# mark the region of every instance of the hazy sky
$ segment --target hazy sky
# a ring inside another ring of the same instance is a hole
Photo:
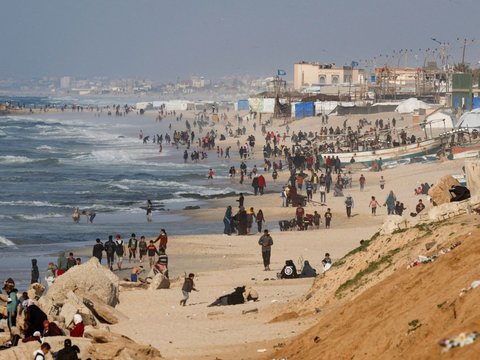
[[[457,38],[480,39],[480,0],[220,0],[16,0],[2,2],[0,27],[1,43],[0,78],[28,78],[38,76],[85,76],[134,77],[165,81],[197,75],[215,78],[230,74],[273,75],[279,69],[287,70],[287,78],[291,78],[294,63],[302,60],[350,64],[352,60],[377,59],[377,64],[386,60],[387,54],[391,65],[398,63],[398,57],[392,60],[393,50],[409,49],[408,56],[402,56],[401,65],[423,65],[427,49],[439,46],[430,37],[450,43],[449,52],[456,62],[461,61],[462,43]],[[467,47],[466,61],[476,66],[480,58],[480,41],[472,41]]]

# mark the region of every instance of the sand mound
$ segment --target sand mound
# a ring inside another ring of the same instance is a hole
[[[480,340],[466,347],[454,349],[444,355],[438,343],[441,339],[464,332],[479,331],[480,311],[477,305],[480,298],[480,287],[463,293],[463,288],[468,288],[473,281],[480,279],[477,268],[480,260],[480,230],[478,225],[478,216],[463,215],[446,221],[428,224],[420,224],[411,229],[399,231],[389,236],[376,236],[340,260],[325,277],[316,280],[311,290],[302,301],[297,304],[297,311],[310,312],[316,307],[322,307],[322,314],[318,323],[278,352],[274,358],[303,359],[370,359],[374,358],[431,359],[445,358],[474,359],[480,350]],[[418,263],[418,255],[424,255],[433,262]]]

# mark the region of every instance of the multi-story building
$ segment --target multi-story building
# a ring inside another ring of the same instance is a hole
[[[363,84],[365,80],[364,70],[349,66],[338,67],[334,64],[324,64],[316,62],[300,62],[294,64],[294,90],[301,90],[308,87],[317,86],[323,86],[340,85],[344,84],[349,85],[356,85]]]
[[[65,89],[67,90],[71,88],[71,77],[67,76],[65,76],[60,78],[60,87],[61,89]]]

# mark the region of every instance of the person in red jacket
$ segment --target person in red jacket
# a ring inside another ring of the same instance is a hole
[[[263,175],[260,175],[258,178],[258,184],[260,195],[263,195],[264,193],[264,189],[266,186],[266,181]]]
[[[74,326],[71,331],[70,334],[71,337],[83,337],[84,331],[85,326],[84,325],[83,320],[80,314],[75,314],[73,318]]]

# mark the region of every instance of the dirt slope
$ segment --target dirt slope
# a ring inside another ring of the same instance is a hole
[[[471,345],[444,353],[437,342],[443,338],[457,335],[462,332],[480,331],[480,286],[459,297],[462,288],[468,288],[473,280],[480,280],[480,232],[479,217],[465,215],[439,223],[423,225],[389,236],[378,236],[351,255],[337,262],[337,266],[324,277],[316,280],[311,290],[303,300],[297,304],[297,311],[306,315],[315,309],[321,313],[318,323],[276,353],[275,359],[378,359],[479,359],[480,349],[480,340]],[[437,254],[443,249],[448,251],[432,262],[407,269],[407,265],[418,255],[430,255]],[[461,243],[448,252],[450,247],[460,241]],[[425,244],[432,248],[426,252]]]

